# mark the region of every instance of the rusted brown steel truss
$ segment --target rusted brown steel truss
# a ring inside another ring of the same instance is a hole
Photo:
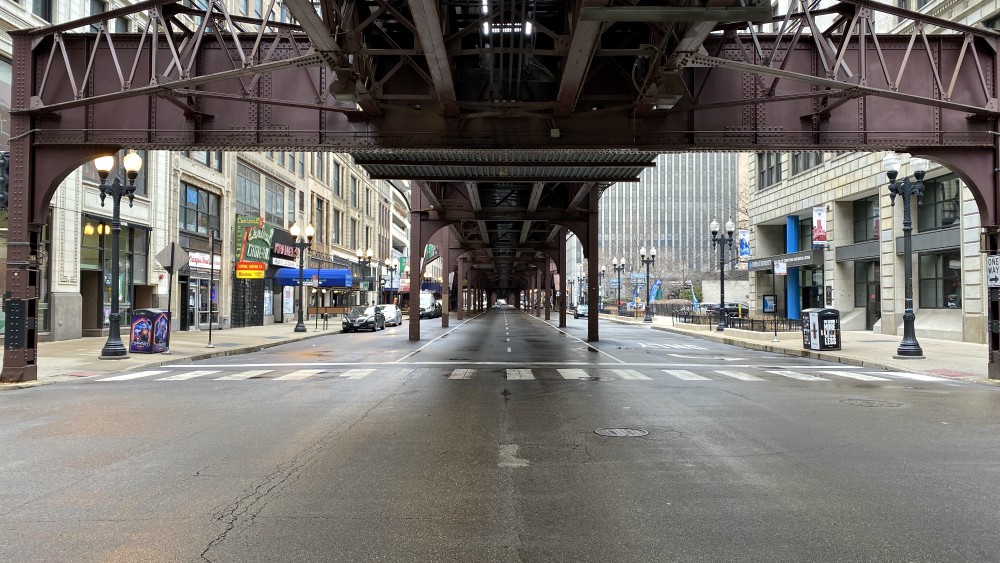
[[[518,288],[528,264],[546,257],[561,263],[560,242],[568,228],[586,241],[586,253],[597,251],[591,231],[600,191],[611,183],[634,182],[659,152],[705,150],[901,150],[930,157],[953,168],[973,187],[986,225],[997,225],[998,40],[998,34],[862,0],[846,0],[821,9],[816,2],[797,1],[788,13],[773,17],[770,4],[759,0],[660,1],[632,0],[284,0],[292,23],[274,22],[272,0],[261,19],[234,16],[217,0],[195,9],[176,0],[152,0],[66,24],[12,33],[15,51],[8,301],[14,298],[30,320],[37,297],[37,233],[58,180],[92,156],[119,148],[256,150],[299,149],[351,152],[374,178],[412,179],[423,196],[414,217],[437,229],[450,229],[458,253],[474,268],[495,272],[498,287]],[[8,341],[2,379],[32,377],[37,333],[28,321],[24,333]],[[875,35],[871,22],[878,11],[906,22],[904,35]],[[122,16],[141,22],[142,33],[108,33],[109,24]]]

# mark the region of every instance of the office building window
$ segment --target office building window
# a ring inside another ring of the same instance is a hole
[[[317,243],[325,244],[326,240],[325,206],[323,200],[319,198],[316,198],[315,217],[314,216],[315,225],[315,239]]]
[[[922,202],[917,209],[918,217],[917,227],[919,232],[923,232],[933,230],[958,226],[960,222],[961,204],[961,183],[954,175],[938,179],[926,181]]]
[[[342,197],[341,184],[341,167],[340,163],[335,161],[333,168],[333,179],[332,177],[333,189],[334,195],[338,197]]]
[[[853,201],[853,234],[855,243],[879,239],[879,196],[872,196],[870,197]]]
[[[961,308],[961,259],[960,252],[956,249],[939,253],[923,254],[919,255],[918,260],[919,292],[919,308]]]
[[[781,170],[780,153],[772,152],[765,152],[757,154],[758,185],[758,189],[764,189],[781,181]]]
[[[179,228],[183,231],[204,235],[208,234],[210,228],[218,231],[220,223],[219,216],[219,197],[215,194],[182,181],[180,185]]]
[[[352,176],[350,182],[350,201],[351,207],[357,209],[359,201],[358,198],[359,197],[358,190],[358,181],[356,177]]]
[[[351,248],[355,249],[359,247],[358,234],[358,221],[355,219],[351,219],[351,234],[350,232],[351,239]]]
[[[305,179],[305,165],[304,161],[305,157],[305,151],[301,151],[296,153],[298,161],[298,177]]]
[[[265,177],[265,213],[264,217],[267,222],[280,227],[284,227],[285,213],[285,187],[269,177]]]
[[[798,251],[812,250],[812,226],[813,222],[811,218],[799,221],[799,243]]]
[[[107,10],[107,4],[102,0],[90,0],[90,16],[102,14]],[[91,25],[90,32],[98,32],[100,28],[99,24],[96,23]],[[107,31],[111,31],[109,28]]]
[[[792,153],[792,175],[797,174],[816,166],[822,163],[823,157],[823,153],[818,151],[796,151]]]
[[[52,0],[31,0],[32,13],[48,22],[52,22]]]
[[[333,210],[333,218],[331,226],[331,242],[335,244],[341,244],[342,215],[341,210]]]
[[[314,174],[317,179],[321,182],[325,182],[325,154],[317,152],[315,155],[314,165],[315,167]]]
[[[259,217],[261,212],[260,203],[260,174],[255,170],[239,162],[237,166],[236,191],[236,210],[237,214]]]

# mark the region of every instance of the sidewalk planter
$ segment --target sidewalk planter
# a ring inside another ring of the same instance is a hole
[[[810,308],[802,311],[803,348],[811,350],[841,350],[841,345],[840,315],[839,310],[824,308]]]
[[[145,353],[160,353],[166,351],[169,345],[170,327],[169,312],[159,309],[138,309],[133,312],[130,332],[129,347],[130,352]]]

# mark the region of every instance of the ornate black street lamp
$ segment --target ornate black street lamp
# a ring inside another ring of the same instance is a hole
[[[586,291],[585,287],[586,277],[580,274],[577,279],[578,295],[578,304],[584,304],[585,301]]]
[[[384,267],[390,274],[390,278],[388,286],[390,293],[389,297],[391,301],[393,294],[393,277],[394,273],[398,268],[395,262],[391,258],[387,257],[384,263]]]
[[[652,247],[649,252],[649,259],[646,258],[646,249],[644,245],[640,249],[640,260],[646,267],[646,292],[645,311],[644,322],[652,322],[652,310],[650,300],[650,267],[655,261],[656,254],[657,252],[655,247]]]
[[[727,246],[731,250],[733,242],[733,233],[735,229],[735,225],[731,219],[727,220],[725,227],[725,234],[720,233],[720,225],[716,219],[713,219],[710,225],[710,229],[712,237],[711,242],[719,247],[720,289],[720,297],[719,322],[717,326],[717,331],[724,331],[727,325],[728,312],[725,306],[725,290],[724,286],[725,280],[725,268],[728,256],[726,250]]]
[[[367,253],[362,247],[358,247],[356,253],[358,265],[366,284],[368,276],[371,272],[371,264],[374,254],[372,249],[368,248]],[[367,305],[367,298],[364,303]]]
[[[882,161],[888,180],[891,203],[894,207],[896,197],[901,195],[903,204],[904,276],[905,289],[903,322],[904,328],[903,338],[897,349],[897,353],[893,358],[902,359],[920,359],[924,356],[915,334],[915,314],[913,310],[912,271],[912,249],[911,234],[912,230],[911,211],[911,196],[917,196],[917,204],[921,204],[924,187],[923,180],[929,164],[927,160],[920,158],[911,158],[910,163],[916,181],[912,182],[905,175],[902,180],[896,181],[902,159],[895,153],[890,152]]]
[[[122,197],[128,197],[130,207],[134,204],[135,180],[142,165],[142,159],[134,150],[130,150],[122,159],[126,172],[126,179],[124,184],[117,175],[111,185],[105,183],[115,163],[114,156],[103,156],[94,161],[100,180],[99,188],[102,208],[108,195],[112,198],[111,247],[111,311],[109,315],[109,333],[108,338],[101,352],[100,359],[119,359],[127,357],[128,352],[121,339],[120,330],[119,292],[120,282],[120,233],[121,229],[120,212],[120,204]]]
[[[617,258],[613,258],[612,265],[613,270],[616,272],[618,284],[617,287],[616,314],[619,314],[621,303],[621,275],[626,267],[626,260],[624,255],[619,262]]]
[[[304,305],[303,288],[304,251],[311,245],[311,240],[315,233],[315,229],[311,224],[307,224],[304,230],[304,233],[297,223],[291,227],[290,232],[295,239],[294,246],[298,249],[299,267],[299,288],[298,296],[299,306],[297,322],[293,332],[308,332],[304,323],[303,312]]]

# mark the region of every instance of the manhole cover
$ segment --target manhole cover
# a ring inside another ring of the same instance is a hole
[[[648,432],[640,429],[624,428],[601,428],[594,431],[599,435],[611,437],[637,437],[646,436]]]
[[[843,404],[855,406],[870,407],[900,407],[905,404],[893,401],[861,399],[845,399],[840,401]]]

